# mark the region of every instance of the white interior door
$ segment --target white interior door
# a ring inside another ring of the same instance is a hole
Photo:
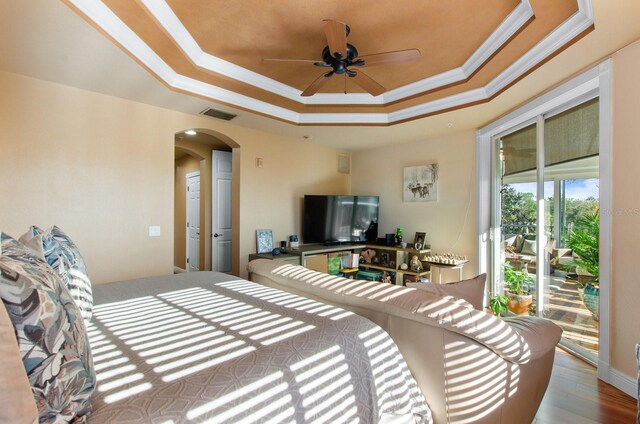
[[[218,151],[213,150],[212,155],[212,227],[213,232],[212,237],[212,270],[227,273],[231,273],[232,236],[232,152]]]
[[[187,188],[187,203],[186,207],[187,227],[187,246],[186,250],[187,262],[187,271],[199,271],[200,233],[200,172],[186,174]]]

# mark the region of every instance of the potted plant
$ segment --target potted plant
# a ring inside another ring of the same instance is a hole
[[[499,317],[507,312],[508,309],[509,299],[507,296],[501,294],[497,294],[491,298],[489,304],[489,308],[495,316]]]
[[[567,245],[577,257],[568,264],[576,267],[577,271],[582,270],[587,271],[581,273],[587,280],[584,286],[582,295],[584,304],[591,313],[596,321],[599,319],[599,211],[597,208],[593,213],[589,213],[582,216],[575,222],[574,229],[567,235]]]
[[[533,279],[525,270],[516,270],[508,263],[504,263],[504,278],[505,284],[504,286],[506,294],[509,300],[508,309],[512,312],[518,315],[528,315],[531,306],[533,302],[533,297],[531,293],[531,289],[533,284]]]

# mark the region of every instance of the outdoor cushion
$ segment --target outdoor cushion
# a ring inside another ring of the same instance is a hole
[[[524,242],[521,250],[520,253],[524,255],[530,255],[535,256],[536,254],[536,240],[524,240]]]

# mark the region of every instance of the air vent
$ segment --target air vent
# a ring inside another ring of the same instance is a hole
[[[211,117],[224,120],[229,121],[236,117],[237,115],[210,108],[207,108],[200,113],[201,114]]]

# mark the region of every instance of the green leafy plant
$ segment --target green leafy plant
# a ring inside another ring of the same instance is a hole
[[[489,306],[491,310],[495,316],[500,317],[501,315],[506,313],[508,309],[509,299],[507,296],[501,294],[497,294],[490,299]]]
[[[571,231],[567,237],[567,246],[579,257],[569,263],[570,265],[581,267],[594,276],[594,282],[599,281],[599,211],[597,208],[593,213],[589,213],[582,216],[575,222],[573,231]]]
[[[504,263],[503,267],[504,271],[505,290],[516,295],[525,295],[530,293],[534,280],[533,278],[524,271],[520,270],[516,270],[508,263]]]

